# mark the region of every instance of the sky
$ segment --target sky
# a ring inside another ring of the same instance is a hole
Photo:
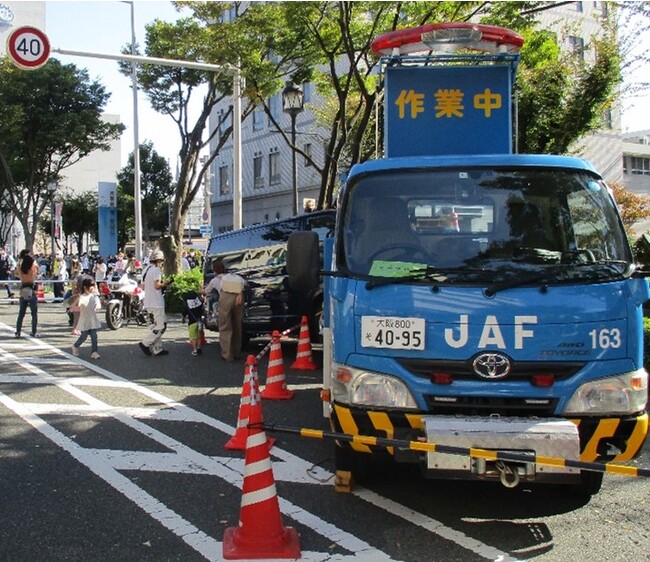
[[[117,55],[123,46],[130,45],[131,37],[131,3],[118,1],[68,1],[48,0],[46,4],[46,31],[53,50],[58,49]],[[117,62],[93,58],[63,55],[53,52],[52,56],[66,64],[71,63],[88,70],[90,78],[100,81],[112,95],[105,109],[107,113],[118,114],[122,123],[127,127],[122,138],[122,165],[126,164],[127,159],[134,146],[133,127],[133,101],[130,78],[122,76],[117,69]],[[175,170],[180,143],[176,126],[170,117],[159,114],[152,110],[144,94],[140,92],[138,98],[139,143],[149,140],[153,142],[155,150],[169,161],[171,169]],[[135,1],[136,42],[144,45],[145,25],[157,18],[172,22],[183,16],[168,1]],[[641,98],[629,99],[623,98],[623,131],[629,130],[650,129],[650,93]],[[650,68],[639,69],[637,79],[647,81]],[[643,37],[639,42],[639,48],[650,48],[650,37]]]
[[[56,58],[65,64],[72,64],[88,70],[89,78],[100,82],[112,94],[105,108],[105,113],[118,114],[122,123],[127,127],[121,139],[122,165],[126,164],[128,156],[134,149],[133,116],[133,97],[130,78],[119,73],[117,61],[77,56],[62,55],[53,51],[57,49],[115,55],[119,55],[122,48],[131,44],[131,3],[117,1],[59,1],[47,0],[46,5],[46,31],[52,50],[51,58]],[[152,140],[155,151],[167,159],[173,172],[180,147],[178,130],[171,117],[155,113],[143,92],[138,93],[138,130],[140,143]],[[143,46],[145,37],[145,25],[156,19],[173,22],[183,16],[168,1],[135,1],[135,28],[136,42]]]

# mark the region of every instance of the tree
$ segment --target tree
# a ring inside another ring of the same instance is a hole
[[[97,193],[88,191],[77,194],[73,194],[62,199],[62,219],[63,229],[66,234],[74,236],[76,244],[76,254],[79,255],[83,252],[83,241],[84,235],[91,235],[94,239],[98,239],[98,200]],[[47,221],[50,228],[51,228],[51,222]]]
[[[607,28],[602,39],[592,38],[589,48],[595,52],[591,63],[580,53],[562,53],[557,46],[555,36],[549,32],[532,32],[522,50],[517,79],[518,99],[518,150],[523,153],[544,153],[561,154],[569,152],[573,143],[588,133],[599,128],[606,110],[612,106],[616,92],[615,88],[620,78],[618,49],[614,34]]]
[[[145,53],[149,56],[185,60],[203,60],[210,63],[239,68],[244,78],[246,101],[242,113],[244,119],[267,98],[279,91],[289,76],[302,80],[311,73],[314,66],[323,62],[322,51],[327,47],[329,57],[338,57],[344,44],[341,39],[327,37],[337,23],[354,29],[368,20],[367,13],[386,14],[383,2],[357,3],[346,3],[345,22],[337,22],[341,13],[336,2],[280,3],[250,3],[242,11],[243,2],[183,2],[183,6],[192,10],[193,18],[182,19],[173,24],[157,21],[147,26]],[[203,183],[204,173],[232,133],[229,113],[223,116],[224,127],[215,127],[212,136],[218,135],[217,147],[202,166],[199,162],[199,153],[210,141],[210,136],[204,135],[212,108],[232,95],[232,78],[226,74],[217,74],[182,68],[141,65],[138,69],[138,84],[147,95],[154,109],[173,118],[178,127],[181,140],[179,177],[175,188],[169,238],[163,242],[168,272],[177,270],[186,214]],[[190,122],[187,110],[191,96],[200,85],[208,86],[196,121]],[[338,175],[336,169],[337,157],[336,150],[329,150],[324,175],[327,183]],[[431,8],[417,8],[421,3],[388,3],[397,14],[400,10],[425,12]],[[309,25],[312,33],[325,23],[329,24],[324,34],[310,38],[305,25]],[[353,69],[363,66],[363,59],[359,59],[350,51],[356,47],[353,43],[349,48]],[[474,2],[434,3],[438,6],[453,5],[464,10]],[[363,98],[360,109],[351,110],[363,115],[371,113]],[[304,13],[293,13],[291,5],[304,7]],[[328,17],[323,19],[319,13],[320,8],[328,8]],[[366,55],[372,38],[367,34],[365,38]],[[122,63],[121,72],[128,74],[131,67]],[[347,94],[348,84],[340,84],[342,95]],[[345,130],[341,136],[347,140]]]
[[[174,191],[172,176],[169,165],[165,158],[157,153],[153,147],[153,143],[149,141],[141,144],[139,148],[140,158],[141,204],[143,238],[146,242],[150,242],[152,230],[160,233],[167,229],[168,223],[168,203]],[[133,199],[134,195],[134,152],[129,155],[127,164],[118,174],[118,199],[124,199],[125,205],[120,205],[118,211],[119,223],[125,226],[119,230],[118,236],[121,248],[125,246],[129,238],[128,234],[133,228],[135,223]]]
[[[186,68],[149,65],[139,65],[137,73],[139,86],[147,95],[153,108],[160,113],[170,116],[176,123],[181,139],[179,176],[174,189],[169,235],[160,241],[160,245],[166,255],[165,269],[167,273],[175,273],[179,269],[183,235],[187,213],[191,204],[202,185],[204,176],[212,159],[200,165],[199,154],[210,140],[203,138],[210,114],[217,103],[232,94],[232,79],[229,75],[210,73]],[[199,59],[226,66],[236,59],[236,55],[228,41],[232,34],[226,32],[221,36],[213,29],[187,17],[171,25],[157,20],[147,26],[145,54],[154,57],[191,61]],[[192,96],[202,84],[207,87],[197,120],[190,122],[189,109]],[[218,54],[212,53],[208,47],[215,43],[219,43]],[[130,65],[120,64],[121,73],[130,73]]]
[[[638,195],[626,189],[620,184],[615,182],[609,185],[612,190],[614,198],[618,205],[625,230],[630,238],[633,234],[632,229],[634,224],[650,217],[650,198]]]
[[[441,21],[477,21],[502,25],[526,34],[546,49],[540,54],[531,48],[523,65],[531,71],[522,78],[521,93],[525,113],[522,127],[526,150],[564,151],[578,138],[595,127],[612,98],[613,85],[617,82],[615,45],[610,35],[595,43],[598,57],[596,64],[582,64],[560,56],[554,39],[534,30],[536,11],[550,7],[547,2],[318,2],[182,2],[183,6],[192,10],[193,17],[171,24],[156,22],[147,27],[146,53],[151,56],[202,61],[239,67],[245,79],[244,119],[256,106],[264,106],[271,121],[275,122],[265,100],[279,92],[287,78],[295,83],[314,82],[324,101],[315,111],[321,131],[326,131],[324,164],[312,162],[322,177],[318,208],[332,207],[341,170],[375,155],[374,112],[381,99],[383,86],[376,74],[377,57],[371,53],[371,43],[379,33]],[[182,139],[180,177],[175,191],[169,252],[177,259],[187,209],[203,183],[204,172],[232,132],[229,113],[222,116],[224,125],[212,130],[219,143],[202,167],[197,154],[211,140],[204,134],[211,109],[232,94],[230,77],[171,67],[140,66],[137,79],[157,111],[174,117]],[[189,96],[202,84],[208,85],[199,117],[190,124],[187,111]],[[551,88],[544,80],[562,78]],[[289,146],[291,139],[275,124]],[[297,147],[291,147],[306,158],[310,158]]]
[[[124,125],[107,123],[101,120],[102,110],[110,96],[98,82],[89,80],[87,72],[72,65],[63,65],[53,58],[42,68],[26,71],[17,68],[4,58],[0,63],[0,121],[2,128],[0,139],[0,184],[7,208],[16,216],[24,231],[27,248],[32,249],[40,215],[51,201],[52,195],[47,189],[50,182],[61,183],[63,170],[95,150],[109,150],[111,140],[120,137]]]

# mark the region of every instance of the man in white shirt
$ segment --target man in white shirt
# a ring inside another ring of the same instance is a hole
[[[98,285],[106,280],[107,272],[107,266],[102,257],[98,255],[94,268],[95,281]]]
[[[167,325],[165,315],[165,303],[163,293],[163,289],[167,286],[168,282],[163,282],[161,268],[164,261],[164,256],[161,250],[155,250],[152,254],[149,260],[150,264],[143,273],[143,279],[145,295],[144,300],[144,306],[147,312],[153,316],[154,322],[150,329],[150,331],[142,340],[138,345],[144,353],[149,356],[153,355],[158,356],[166,355],[170,352],[162,348],[161,340]]]

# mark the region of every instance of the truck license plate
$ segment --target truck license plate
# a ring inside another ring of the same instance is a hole
[[[362,316],[362,325],[361,346],[366,347],[421,350],[425,349],[425,320],[421,318],[387,317],[381,316]]]

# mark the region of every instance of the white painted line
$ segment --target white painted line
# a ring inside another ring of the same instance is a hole
[[[144,470],[181,473],[197,473],[213,475],[241,489],[244,465],[241,458],[206,456],[139,420],[153,418],[202,423],[231,435],[235,432],[234,427],[194,410],[159,393],[131,382],[92,363],[80,361],[84,366],[106,378],[90,377],[69,378],[52,376],[35,365],[13,355],[0,344],[0,359],[17,364],[34,375],[25,377],[1,376],[0,382],[16,382],[50,384],[78,398],[84,405],[21,404],[0,392],[0,402],[18,414],[35,428],[119,491],[210,561],[221,560],[221,543],[210,537],[120,474],[117,470]],[[38,415],[49,413],[110,416],[169,449],[172,453],[150,453],[138,451],[109,451],[83,448],[48,424]],[[452,529],[433,519],[363,488],[357,487],[352,491],[356,497],[458,545],[486,559],[502,562],[512,562],[516,560],[507,554]],[[365,542],[278,496],[280,506],[283,513],[351,552],[353,556],[331,556],[326,553],[302,552],[302,560],[337,560],[374,561],[391,560],[386,554],[375,549]],[[273,446],[271,456],[282,461],[273,463],[274,478],[283,481],[317,484],[323,484],[332,478],[332,474],[286,451]],[[161,407],[133,408],[110,406],[83,390],[82,386],[122,388],[137,392],[159,403]],[[35,340],[42,347],[55,354],[72,360],[72,356],[44,342]]]

